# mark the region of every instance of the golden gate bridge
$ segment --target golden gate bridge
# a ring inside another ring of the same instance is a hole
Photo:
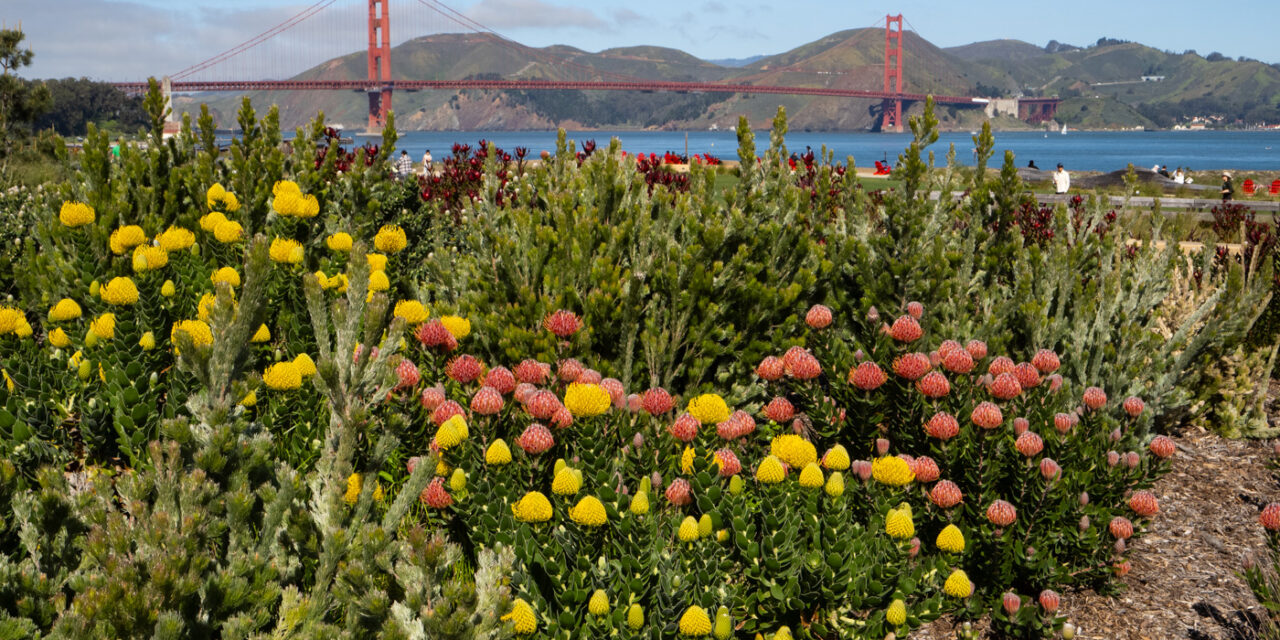
[[[367,73],[360,78],[298,77],[299,43],[340,40],[344,30],[339,25],[352,22],[326,14],[339,0],[321,0],[250,39],[212,57],[165,77],[166,91],[181,92],[304,91],[357,91],[368,95],[368,130],[379,131],[386,121],[395,91],[447,90],[559,90],[766,94],[819,96],[878,101],[880,131],[901,132],[904,106],[932,97],[935,103],[963,107],[983,108],[991,101],[983,97],[929,94],[908,91],[904,82],[903,15],[885,16],[881,87],[853,86],[839,80],[843,75],[826,74],[821,86],[785,85],[753,82],[750,74],[730,82],[678,81],[636,77],[579,63],[571,55],[524,46],[436,0],[406,2],[410,8],[399,20],[413,25],[428,15],[428,26],[409,26],[409,33],[469,32],[481,34],[519,54],[569,77],[470,77],[458,79],[415,79],[392,76],[391,0],[358,0],[360,9],[367,9]],[[1058,98],[1018,98],[1017,116],[1035,124],[1055,117]],[[293,79],[247,79],[248,76],[283,75],[287,66],[294,66]],[[115,82],[116,86],[129,91],[145,91],[147,82]],[[282,55],[277,42],[290,41]],[[784,71],[804,73],[803,69],[784,67]]]

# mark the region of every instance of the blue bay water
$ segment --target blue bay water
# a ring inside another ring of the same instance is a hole
[[[1041,169],[1050,169],[1060,162],[1069,170],[1106,172],[1124,169],[1129,163],[1150,169],[1156,163],[1167,165],[1171,171],[1180,166],[1196,170],[1280,170],[1280,130],[1253,131],[1069,132],[1065,135],[1055,132],[995,132],[996,154],[991,164],[999,167],[1006,149],[1014,152],[1019,167],[1033,159]],[[416,162],[429,147],[437,160],[448,154],[455,141],[475,146],[481,138],[491,141],[509,152],[520,146],[530,149],[530,157],[537,157],[542,150],[555,150],[556,131],[414,131],[401,133],[397,148],[408,150]],[[871,167],[877,159],[894,161],[910,141],[910,134],[815,132],[792,132],[785,137],[788,150],[803,153],[807,145],[816,152],[824,145],[833,151],[838,162],[852,154],[858,167]],[[685,131],[602,131],[568,132],[569,139],[579,141],[595,140],[599,147],[606,148],[612,136],[619,138],[623,149],[631,153],[685,153]],[[689,131],[687,151],[691,154],[709,153],[726,160],[737,160],[737,143],[734,131]],[[975,161],[972,136],[969,132],[942,133],[938,142],[929,148],[942,165],[950,145],[954,143],[958,162],[971,166]],[[757,131],[756,144],[759,154],[768,146],[768,131]],[[358,145],[376,137],[356,136]]]

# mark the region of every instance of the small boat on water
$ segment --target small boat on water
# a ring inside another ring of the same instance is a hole
[[[1062,135],[1066,135],[1068,130],[1067,126],[1064,122],[1062,126],[1061,133]]]

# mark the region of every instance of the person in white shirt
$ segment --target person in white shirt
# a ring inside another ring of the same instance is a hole
[[[433,159],[429,149],[427,149],[424,154],[422,161],[422,166],[423,174],[427,176],[431,176],[431,167]]]
[[[1181,184],[1185,184],[1185,176],[1183,172],[1181,167],[1178,167],[1173,174],[1172,178],[1175,183]]]
[[[1064,170],[1063,165],[1059,163],[1056,170],[1053,175],[1053,183],[1057,194],[1063,194],[1067,193],[1070,187],[1070,178],[1068,173]]]

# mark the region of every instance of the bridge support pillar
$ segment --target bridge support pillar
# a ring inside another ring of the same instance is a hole
[[[390,0],[368,0],[369,13],[368,18],[368,97],[369,101],[368,128],[371,133],[381,131],[386,122],[386,117],[391,105],[390,32],[389,5]]]
[[[884,93],[900,94],[904,91],[903,82],[902,30],[903,16],[886,15],[884,69]],[[881,128],[881,132],[902,132],[902,99],[887,99],[883,101]]]

